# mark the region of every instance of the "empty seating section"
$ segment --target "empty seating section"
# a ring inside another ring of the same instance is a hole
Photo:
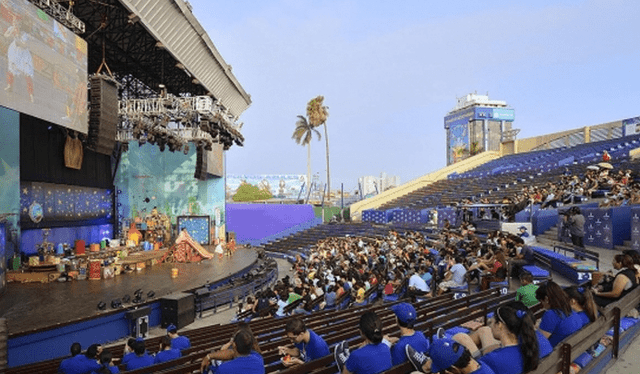
[[[591,264],[586,264],[581,260],[566,256],[558,252],[535,246],[531,246],[535,253],[545,258],[549,261],[552,270],[557,272],[573,282],[578,284],[591,280],[593,272],[598,270],[598,267]]]
[[[628,162],[628,154],[630,150],[640,147],[640,134],[627,137],[579,145],[571,148],[562,148],[509,155],[486,163],[465,173],[450,175],[448,179],[435,182],[396,199],[379,207],[378,210],[386,210],[396,208],[405,208],[419,210],[458,203],[463,199],[483,196],[493,200],[510,197],[524,186],[536,185],[541,186],[548,182],[556,182],[567,169],[574,175],[583,174],[587,165],[600,162],[603,150],[607,150],[612,157],[612,164],[616,167],[640,171],[640,164]]]

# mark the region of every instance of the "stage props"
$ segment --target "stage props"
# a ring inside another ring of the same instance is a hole
[[[213,257],[213,255],[205,249],[191,237],[187,231],[184,228],[180,233],[175,243],[168,251],[162,259],[165,262],[198,262],[204,259],[209,259]]]

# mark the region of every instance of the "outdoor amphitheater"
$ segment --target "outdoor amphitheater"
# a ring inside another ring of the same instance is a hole
[[[506,335],[524,352],[533,346],[509,328],[502,315],[511,309],[536,334],[534,367],[512,373],[637,373],[640,338],[640,116],[519,139],[513,107],[476,93],[460,97],[451,112],[443,113],[446,136],[446,166],[399,185],[351,198],[310,185],[311,178],[278,176],[280,191],[249,201],[234,201],[244,186],[263,193],[270,183],[253,187],[246,179],[232,185],[227,175],[226,151],[245,145],[240,117],[253,102],[184,0],[123,0],[79,1],[8,0],[0,2],[0,65],[8,87],[0,92],[0,252],[0,372],[10,374],[45,373],[315,373],[427,373],[436,366],[445,373],[500,373],[487,357],[508,348]],[[563,335],[547,329],[549,312],[571,307],[558,325],[581,312],[590,318]],[[384,367],[358,370],[355,358],[369,346],[382,346]],[[321,97],[306,107],[312,131],[327,119]],[[413,353],[399,342],[411,334],[424,335],[429,350]],[[375,343],[363,321],[371,316],[378,323],[372,330],[383,339]],[[456,345],[455,353],[434,351],[442,341]],[[476,372],[456,366],[466,357]],[[543,355],[543,340],[550,347]]]

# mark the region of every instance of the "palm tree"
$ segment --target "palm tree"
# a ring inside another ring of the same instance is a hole
[[[330,200],[331,191],[330,186],[329,147],[328,133],[326,121],[329,115],[328,111],[328,107],[323,105],[324,96],[318,96],[307,103],[307,116],[309,119],[310,124],[314,127],[324,125],[326,146],[327,172],[327,192],[328,200]]]
[[[298,119],[296,122],[296,127],[292,136],[292,137],[296,142],[298,144],[307,145],[308,156],[307,163],[307,191],[311,190],[310,189],[311,181],[311,160],[310,145],[314,132],[318,137],[318,141],[322,140],[321,139],[321,135],[319,131],[314,128],[304,116],[298,115]]]

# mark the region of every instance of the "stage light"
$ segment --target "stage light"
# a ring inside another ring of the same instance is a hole
[[[122,299],[123,303],[128,303],[132,300],[131,299],[130,295],[125,295]]]
[[[113,309],[117,309],[121,307],[122,307],[122,303],[120,299],[115,299],[111,301],[111,308]]]
[[[105,310],[106,308],[106,303],[104,301],[100,301],[97,306],[98,309],[101,310]]]
[[[143,289],[137,289],[134,293],[135,296],[137,297],[141,296],[143,291],[141,290]]]
[[[155,296],[155,292],[151,290],[151,292],[150,290],[147,294],[147,298],[149,298],[149,299],[154,297]]]

